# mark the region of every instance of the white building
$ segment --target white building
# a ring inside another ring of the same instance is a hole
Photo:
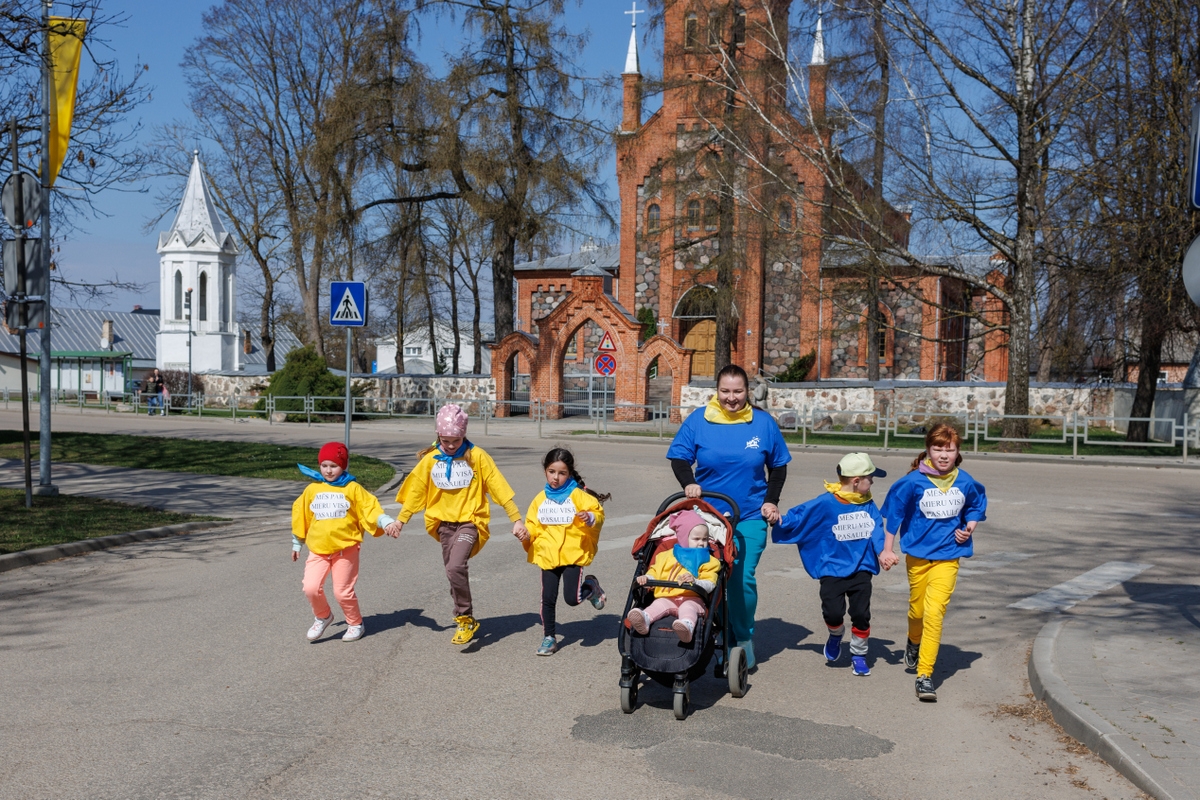
[[[162,369],[187,370],[189,365],[188,344],[191,339],[191,372],[231,372],[241,369],[241,352],[237,322],[235,259],[238,253],[233,238],[220,221],[203,177],[197,151],[176,217],[169,230],[160,234],[157,251],[160,255],[160,322],[157,337],[157,366]],[[192,292],[190,330],[185,306],[188,289]]]
[[[403,374],[434,374],[435,350],[442,355],[447,373],[451,371],[454,342],[454,330],[449,322],[440,320],[434,323],[435,341],[431,346],[428,324],[413,325],[405,334],[403,356]],[[376,341],[376,373],[394,373],[398,371],[396,361],[397,352],[395,334]],[[468,374],[472,369],[474,357],[473,352],[474,340],[469,326],[460,333],[459,373]],[[491,351],[485,343],[481,351],[482,374],[491,374]],[[485,326],[481,332],[486,342],[492,335],[491,328]]]

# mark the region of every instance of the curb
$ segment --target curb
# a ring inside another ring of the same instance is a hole
[[[393,478],[386,483],[373,493],[377,495],[385,495],[395,490],[402,481],[406,474],[403,469],[393,464],[394,474]]]
[[[1132,739],[1101,717],[1073,692],[1057,670],[1056,650],[1059,636],[1068,620],[1060,619],[1046,624],[1035,638],[1028,666],[1029,679],[1034,697],[1045,702],[1049,708],[1055,721],[1071,736],[1082,743],[1128,779],[1140,789],[1158,800],[1175,800],[1174,796],[1132,754],[1137,752],[1137,746]]]
[[[159,527],[72,542],[8,554],[0,555],[0,573],[24,567],[72,556],[109,549],[136,542],[164,538],[186,533],[232,525],[234,521],[200,521]]]

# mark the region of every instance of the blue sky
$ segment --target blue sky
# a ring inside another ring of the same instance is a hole
[[[158,307],[158,282],[157,231],[169,224],[171,214],[148,234],[142,228],[161,212],[154,199],[164,190],[182,192],[182,180],[176,190],[168,182],[148,181],[137,191],[109,191],[97,199],[97,208],[104,216],[80,221],[80,228],[62,246],[58,261],[64,277],[77,280],[103,280],[115,277],[147,285],[144,293],[123,292],[89,303],[74,302],[61,296],[58,303],[128,311],[135,304]],[[145,138],[151,137],[156,126],[189,118],[186,103],[187,90],[179,64],[183,54],[200,32],[202,13],[214,4],[203,0],[113,0],[105,8],[129,16],[123,28],[108,27],[104,37],[123,70],[128,72],[138,60],[149,64],[153,99],[139,110]],[[629,16],[622,13],[630,7],[628,0],[587,0],[582,4],[569,6],[566,24],[573,30],[591,32],[581,65],[591,76],[619,73],[623,66],[629,35]],[[436,68],[445,44],[452,42],[455,30],[446,23],[424,26],[426,37],[419,48],[427,61]],[[661,46],[642,37],[643,71],[658,71]],[[610,161],[602,170],[615,184],[615,162]],[[647,32],[646,15],[639,15],[639,34]],[[615,203],[615,187],[609,192]],[[651,38],[662,40],[660,31]]]

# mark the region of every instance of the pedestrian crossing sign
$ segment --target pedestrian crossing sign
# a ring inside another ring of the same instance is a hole
[[[331,283],[330,300],[330,324],[334,326],[351,327],[360,327],[366,325],[368,314],[367,291],[365,282],[347,281],[335,281]]]

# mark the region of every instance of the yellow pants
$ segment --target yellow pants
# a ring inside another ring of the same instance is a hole
[[[959,566],[959,559],[934,561],[906,556],[907,571],[910,584],[910,604],[908,616],[908,637],[911,642],[920,644],[917,672],[918,676],[932,676],[940,644],[943,619],[955,587]]]

